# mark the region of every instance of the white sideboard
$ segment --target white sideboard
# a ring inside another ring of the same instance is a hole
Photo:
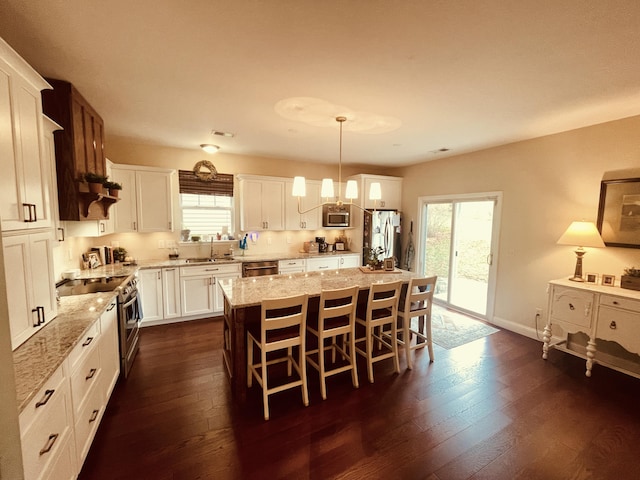
[[[596,363],[636,377],[640,379],[640,363],[628,358],[640,354],[640,292],[617,287],[575,282],[565,279],[549,281],[547,320],[543,335],[543,359],[547,359],[549,349],[554,348],[584,358],[586,362],[586,376],[591,376],[592,367]],[[604,341],[616,343],[630,354],[624,356],[597,348]],[[586,348],[571,345],[569,334],[584,333],[588,338]],[[554,330],[556,326],[562,328],[562,336]]]

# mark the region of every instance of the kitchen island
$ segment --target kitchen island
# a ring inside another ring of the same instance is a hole
[[[381,271],[372,273],[364,272],[359,268],[351,268],[328,271],[299,273],[287,275],[256,277],[223,280],[219,283],[224,295],[224,341],[223,352],[224,362],[234,397],[238,402],[244,402],[247,394],[246,379],[246,334],[247,326],[260,323],[261,309],[261,302],[265,299],[284,297],[300,294],[309,294],[309,311],[317,310],[321,291],[325,289],[339,289],[356,285],[360,288],[359,302],[366,302],[370,285],[377,283],[387,283],[401,280],[406,286],[412,278],[419,277],[417,273],[397,269],[392,272]]]

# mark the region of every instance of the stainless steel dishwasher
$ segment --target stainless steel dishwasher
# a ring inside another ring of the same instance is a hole
[[[242,262],[242,277],[253,277],[258,276],[273,275],[278,274],[278,261],[257,261],[253,262]]]

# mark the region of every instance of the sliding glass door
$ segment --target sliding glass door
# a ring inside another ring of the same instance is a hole
[[[420,199],[420,217],[419,271],[426,276],[437,275],[438,279],[434,297],[439,303],[486,318],[492,315],[495,284],[496,262],[495,252],[497,252],[501,198],[500,191],[474,195],[435,197],[424,197]]]

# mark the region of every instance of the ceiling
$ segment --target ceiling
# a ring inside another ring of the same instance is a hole
[[[188,0],[1,0],[0,5],[0,35],[44,76],[71,81],[103,117],[107,134],[131,138],[135,142],[196,149],[200,143],[215,143],[226,153],[334,163],[338,154],[338,115],[344,115],[343,163],[395,166],[407,165],[640,114],[640,3],[636,0],[501,0],[448,1],[444,0],[270,0]],[[232,138],[211,135],[212,130],[234,133]]]

